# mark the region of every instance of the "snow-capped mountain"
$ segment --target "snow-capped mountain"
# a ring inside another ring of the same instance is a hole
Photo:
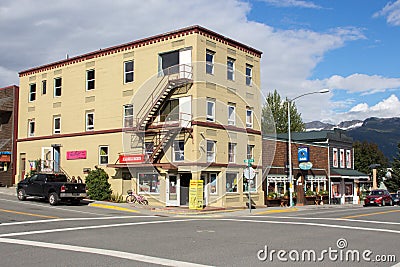
[[[350,121],[343,121],[336,125],[330,123],[326,123],[318,121],[314,121],[306,123],[305,122],[306,131],[311,131],[328,130],[332,130],[335,128],[339,128],[345,130],[347,130],[355,128],[360,127],[363,125],[363,121],[359,120],[354,120]]]

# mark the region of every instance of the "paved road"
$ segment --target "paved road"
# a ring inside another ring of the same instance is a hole
[[[383,207],[335,206],[309,207],[294,209],[271,209],[255,210],[250,214],[246,211],[207,214],[200,216],[188,216],[140,210],[110,209],[84,204],[78,206],[62,205],[53,208],[47,203],[38,200],[19,202],[15,196],[0,193],[0,236],[1,266],[160,266],[264,266],[268,265],[283,266],[391,266],[400,260],[399,248],[400,228],[400,207]],[[377,256],[395,256],[397,261],[388,263],[366,262],[361,257],[365,250],[372,261]],[[353,261],[345,262],[346,256],[353,252],[359,254],[361,258],[359,264]],[[308,255],[313,260],[313,253],[323,261],[308,261]],[[281,262],[276,251],[282,250],[281,258],[289,261]],[[304,254],[305,262],[295,262],[297,255],[300,259]]]

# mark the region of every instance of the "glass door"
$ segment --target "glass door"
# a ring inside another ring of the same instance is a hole
[[[166,181],[167,179],[166,196],[166,206],[179,206],[180,201],[179,196],[179,188],[180,190],[179,180],[177,175],[168,175]]]

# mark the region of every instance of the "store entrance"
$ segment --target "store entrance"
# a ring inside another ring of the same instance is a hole
[[[183,206],[188,206],[189,204],[189,189],[190,181],[192,177],[192,174],[190,173],[183,173],[181,174],[180,175],[180,205]]]

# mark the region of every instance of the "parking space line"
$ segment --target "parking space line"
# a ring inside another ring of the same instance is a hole
[[[0,212],[4,212],[16,214],[21,215],[23,215],[37,217],[53,219],[57,219],[61,217],[50,216],[37,214],[23,212],[17,211],[12,210],[0,209]]]
[[[396,212],[400,212],[400,210],[391,210],[389,211],[385,211],[370,213],[355,215],[350,216],[342,217],[343,219],[354,218],[360,217],[371,216],[376,215],[389,213]]]

